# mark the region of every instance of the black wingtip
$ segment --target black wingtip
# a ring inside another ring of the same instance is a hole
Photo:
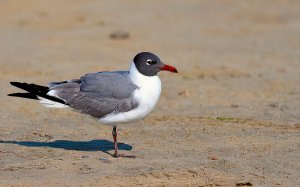
[[[25,83],[11,81],[10,84],[13,86],[23,89],[24,87],[25,86],[29,84]]]
[[[59,98],[52,96],[46,94],[49,92],[49,88],[47,87],[31,83],[31,84],[26,83],[14,82],[13,81],[9,83],[14,86],[24,90],[28,92],[29,93],[14,93],[7,95],[10,96],[21,97],[25,98],[34,99],[38,99],[38,96],[42,97],[46,99],[54,101],[59,103],[66,104],[65,101]]]
[[[14,86],[19,85],[17,84],[21,84],[22,83],[18,82],[11,81],[10,84]]]
[[[48,92],[49,90],[49,88],[48,87],[35,84],[32,83],[30,84],[23,82],[24,83],[11,81],[10,84],[14,86],[29,92],[34,93],[44,93],[44,94]]]
[[[29,93],[10,93],[12,94],[8,94],[7,96],[18,97],[30,99],[38,100],[38,97],[36,95]]]

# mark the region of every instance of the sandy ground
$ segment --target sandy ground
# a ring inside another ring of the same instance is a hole
[[[0,186],[134,186],[138,185],[151,186],[300,186],[300,179],[300,4],[299,0],[289,1],[253,1],[138,1],[97,1],[93,0],[55,1],[0,1],[0,63],[1,67],[0,80],[1,93],[0,104]],[[163,61],[178,68],[180,74],[161,73],[163,88],[161,98],[155,110],[143,121],[119,126],[120,152],[137,155],[135,159],[111,158],[112,148],[111,127],[99,124],[96,120],[81,115],[70,110],[64,110],[44,108],[34,101],[5,96],[18,90],[9,85],[9,81],[33,82],[44,85],[51,81],[66,80],[79,77],[87,72],[127,69],[132,58],[138,51],[151,51],[158,54]],[[118,38],[118,33],[123,33],[123,38]],[[116,31],[117,37],[111,37]]]

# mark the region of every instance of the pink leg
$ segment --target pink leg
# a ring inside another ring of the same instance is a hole
[[[112,133],[114,141],[114,152],[113,157],[117,158],[121,157],[128,158],[135,158],[135,157],[134,155],[130,155],[118,154],[118,148],[117,137],[117,133],[116,126],[113,126],[113,130]]]
[[[117,158],[118,156],[119,158],[118,151],[117,136],[116,126],[114,126],[113,129],[112,133],[114,142],[114,151],[115,151],[113,155],[113,156]]]

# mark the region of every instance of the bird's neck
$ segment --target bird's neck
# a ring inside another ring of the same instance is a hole
[[[144,75],[138,71],[136,67],[134,62],[132,62],[130,67],[129,70],[129,74],[133,82],[139,87],[143,87],[147,86],[151,87],[151,85],[156,84],[160,84],[156,86],[160,86],[158,87],[162,86],[160,85],[161,83],[159,77],[157,75],[153,76],[148,76]]]

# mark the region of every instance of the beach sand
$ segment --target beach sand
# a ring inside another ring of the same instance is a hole
[[[25,0],[27,1],[0,1],[0,87],[0,118],[0,186],[264,186],[300,186],[300,32],[300,2],[296,0],[292,1],[255,0],[251,1],[140,1],[136,0],[118,1],[97,1],[93,0],[55,1]],[[167,64],[173,65],[179,70],[178,74],[164,72],[160,73],[163,86],[161,97],[154,111],[142,121],[118,126],[120,147],[122,153],[137,155],[135,159],[112,157],[113,149],[111,127],[99,124],[96,120],[70,110],[44,108],[36,101],[9,97],[5,95],[20,91],[9,85],[10,80],[46,85],[50,82],[78,78],[88,72],[126,70],[135,54],[141,51],[150,51],[155,53]]]

